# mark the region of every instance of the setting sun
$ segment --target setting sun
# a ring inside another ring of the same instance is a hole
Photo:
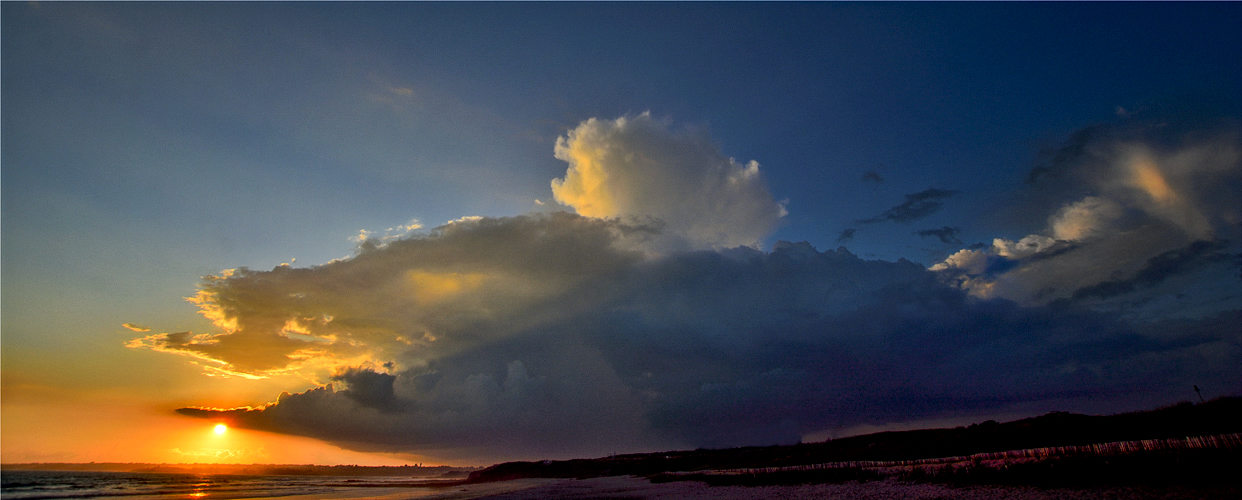
[[[753,497],[1172,497],[1241,499],[1242,454],[1242,2],[440,2],[85,2],[0,0],[0,281],[0,428],[0,500],[126,495],[158,500],[339,500],[424,498]]]

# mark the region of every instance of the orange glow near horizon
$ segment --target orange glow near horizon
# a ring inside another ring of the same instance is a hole
[[[116,463],[291,464],[395,466],[419,463],[453,465],[477,465],[472,463],[458,463],[410,454],[369,453],[347,450],[315,439],[236,428],[216,421],[205,427],[203,420],[181,416],[150,406],[100,403],[92,406],[92,419],[84,420],[76,407],[22,401],[10,401],[6,396],[4,411],[3,446],[0,450],[0,460],[4,463],[65,463],[110,462]],[[226,433],[216,431],[222,425]]]

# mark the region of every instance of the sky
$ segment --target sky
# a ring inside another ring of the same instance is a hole
[[[484,465],[505,460],[563,459],[631,452],[809,442],[865,432],[1021,418],[1053,411],[1112,414],[1204,398],[1242,395],[1242,11],[1240,3],[1,3],[0,242],[0,461],[65,461]]]

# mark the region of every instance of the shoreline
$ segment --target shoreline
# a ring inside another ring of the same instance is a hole
[[[419,493],[394,491],[380,495],[366,494],[352,495],[348,492],[323,495],[287,496],[288,500],[350,500],[360,498],[387,500],[544,500],[600,499],[699,500],[749,500],[772,499],[807,500],[827,498],[846,500],[885,500],[890,499],[939,500],[1018,500],[1101,500],[1144,499],[1169,500],[1193,498],[1206,499],[1225,499],[1242,497],[1242,487],[1130,486],[1080,488],[1041,488],[1030,486],[959,486],[943,484],[907,482],[890,478],[878,481],[790,485],[750,486],[712,486],[697,481],[653,483],[643,478],[631,476],[614,476],[585,479],[522,479],[467,485],[457,490]]]

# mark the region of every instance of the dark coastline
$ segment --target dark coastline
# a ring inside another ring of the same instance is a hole
[[[1242,470],[1242,398],[1221,398],[1201,404],[1185,403],[1155,410],[1106,416],[1089,416],[1060,412],[1004,423],[989,421],[965,427],[878,433],[822,442],[783,446],[631,454],[592,459],[502,463],[471,473],[466,483],[532,478],[586,478],[624,475],[646,477],[655,482],[700,481],[713,485],[788,485],[888,479],[961,485],[1016,485],[1046,487],[1124,486],[1132,484],[1236,487],[1242,484],[1235,471]],[[1185,438],[1205,435],[1208,442]]]
[[[737,486],[756,487],[897,482],[951,486],[1033,487],[1050,489],[1163,488],[1181,489],[1199,498],[1242,498],[1242,478],[1235,472],[1242,469],[1242,398],[1222,398],[1199,404],[1185,403],[1155,410],[1107,416],[1078,415],[1060,412],[1004,423],[990,421],[963,427],[879,433],[799,445],[673,451],[557,461],[506,462],[485,468],[403,466],[387,467],[249,464],[245,465],[102,463],[78,464],[66,463],[3,464],[3,470],[92,471],[181,474],[409,477],[410,481],[376,483],[385,487],[463,487],[525,479],[584,479],[629,476],[646,479],[653,485],[692,482],[724,487]],[[352,482],[345,486],[360,487],[369,485]]]

